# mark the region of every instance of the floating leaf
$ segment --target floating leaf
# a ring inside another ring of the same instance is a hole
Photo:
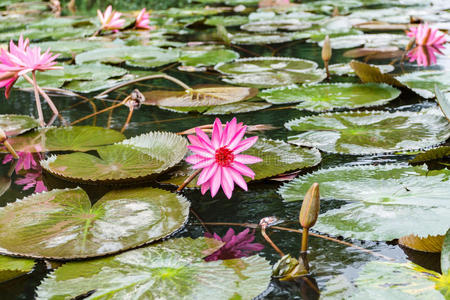
[[[46,128],[37,130],[9,139],[9,141],[16,151],[38,152],[49,151],[87,151],[95,149],[102,146],[122,141],[125,137],[124,135],[117,131],[100,127],[90,126],[77,126],[74,127]]]
[[[274,32],[278,30],[291,31],[298,31],[306,29],[311,27],[313,25],[309,22],[307,22],[297,19],[291,19],[287,18],[281,19],[266,20],[253,22],[242,25],[240,28],[247,31],[254,32]]]
[[[450,156],[450,146],[440,146],[440,147],[433,149],[427,150],[426,152],[418,154],[414,159],[410,160],[410,163],[422,163],[433,160],[441,159],[445,157]]]
[[[30,116],[22,115],[4,114],[0,116],[0,128],[5,132],[6,136],[13,136],[18,135],[35,128],[39,126],[39,121]]]
[[[255,174],[254,180],[260,180],[272,177],[292,171],[317,166],[321,161],[321,156],[319,150],[312,148],[312,149],[293,146],[282,141],[276,140],[264,139],[260,138],[250,149],[246,150],[243,154],[255,156],[262,158],[264,160],[258,163],[252,164],[251,168]],[[189,166],[185,164],[182,169],[179,169],[173,172],[172,178],[163,182],[177,185],[181,185],[183,182],[192,172],[189,168]],[[196,187],[196,181],[192,181],[187,187]],[[251,178],[245,176],[245,180],[248,182],[252,180]]]
[[[276,44],[281,43],[297,40],[306,39],[310,37],[310,34],[306,32],[298,32],[290,33],[279,32],[275,33],[261,33],[257,34],[253,33],[236,33],[231,36],[231,41],[233,44],[248,45]]]
[[[76,56],[76,63],[81,64],[93,62],[100,62],[113,64],[117,64],[125,62],[126,65],[134,67],[146,67],[151,68],[161,66],[169,63],[174,62],[178,59],[179,54],[178,50],[169,50],[151,46],[124,46],[117,48],[103,48],[85,52]]]
[[[421,112],[400,111],[392,113],[382,111],[364,112],[360,111],[352,112],[326,113],[314,116],[309,116],[289,121],[284,126],[290,130],[304,132],[298,135],[289,137],[287,141],[299,145],[314,147],[326,152],[352,154],[356,155],[382,153],[413,150],[434,146],[447,140],[450,136],[450,125],[444,117],[426,110]]]
[[[76,55],[85,52],[101,48],[111,48],[118,47],[118,45],[114,43],[97,40],[89,40],[84,39],[80,40],[61,40],[48,42],[37,43],[33,45],[40,47],[44,51],[50,49],[52,53],[56,53],[60,54],[60,58],[71,58]]]
[[[441,170],[429,171],[426,166],[388,165],[378,166],[340,167],[321,170],[297,178],[281,187],[279,191],[285,201],[300,201],[312,184],[316,182],[320,184],[321,199],[352,201],[336,209],[332,209],[320,215],[317,223],[314,228],[319,231],[334,235],[341,235],[347,238],[354,238],[364,240],[379,240],[388,241],[412,234],[422,237],[430,235],[443,235],[450,227],[450,221],[448,214],[450,203],[447,193],[450,187],[450,171],[446,169]]]
[[[271,106],[271,104],[265,102],[245,101],[243,102],[235,103],[224,105],[216,106],[209,109],[204,112],[205,115],[219,115],[232,114],[245,113],[262,110],[267,108]]]
[[[221,261],[206,262],[202,259],[220,247],[221,243],[212,239],[200,238],[193,240],[189,238],[180,238],[163,242],[158,244],[124,253],[116,256],[83,262],[68,263],[59,268],[42,282],[37,291],[37,299],[72,298],[91,292],[93,298],[125,299],[137,299],[143,296],[153,299],[253,299],[266,289],[270,281],[271,272],[269,263],[264,259],[257,256]]]
[[[290,86],[266,90],[259,93],[258,96],[273,104],[280,104],[301,102],[296,108],[314,111],[322,111],[331,110],[337,108],[356,108],[383,105],[396,98],[400,95],[400,91],[385,84],[381,84],[369,83],[365,84],[343,83],[333,84],[322,84],[298,86]]]
[[[225,63],[239,58],[239,53],[232,50],[216,48],[208,49],[208,47],[203,48],[192,48],[194,49],[187,48],[183,50],[179,60],[184,66],[191,66],[195,67],[208,66],[215,65],[219,63]]]
[[[317,68],[317,63],[309,60],[279,57],[257,57],[255,58],[248,58],[238,59],[232,62],[219,64],[214,68],[221,73],[229,75],[240,74],[283,71],[290,72],[306,72],[311,71]]]
[[[446,273],[448,274],[450,270],[450,229],[449,229],[446,234],[442,248],[441,259],[441,265],[442,273]]]
[[[327,284],[326,290],[321,296],[325,299],[407,299],[440,300],[449,299],[444,295],[445,287],[440,289],[439,282],[444,277],[437,273],[410,262],[406,263],[398,263],[374,261],[366,264],[360,272],[358,277],[354,281],[354,285],[348,283],[343,285],[343,280],[330,280]],[[351,292],[344,295],[346,290]]]
[[[435,92],[437,101],[443,113],[447,119],[448,120],[450,121],[450,98],[449,98],[444,94],[441,91],[436,85],[435,87]]]
[[[338,49],[355,48],[363,45],[367,48],[378,48],[392,46],[405,47],[409,41],[409,37],[403,34],[394,34],[381,33],[377,34],[350,35],[330,38],[331,45],[333,49]],[[318,44],[321,48],[323,45],[323,40]]]
[[[441,253],[444,240],[444,236],[443,235],[423,237],[419,237],[414,235],[410,235],[399,238],[398,243],[403,246],[413,249],[417,251],[437,253]]]
[[[373,82],[378,83],[385,83],[393,86],[400,87],[405,87],[405,85],[392,76],[388,74],[383,74],[380,69],[372,65],[371,65],[356,61],[351,61],[350,65],[353,69],[358,77],[365,83]]]
[[[76,189],[54,190],[30,196],[0,208],[0,253],[11,254],[37,258],[70,259],[104,256],[140,246],[167,236],[183,226],[187,219],[189,211],[189,204],[185,198],[179,195],[155,188],[142,188],[110,191],[92,206],[87,194],[81,188]]]
[[[31,272],[35,264],[34,260],[19,258],[10,257],[1,255],[0,258],[0,283],[20,276]]]
[[[181,161],[187,151],[186,147],[187,143],[184,138],[171,133],[163,132],[151,132],[113,145],[97,148],[98,157],[90,154],[78,152],[64,155],[52,156],[46,160],[41,162],[43,168],[54,175],[69,180],[79,182],[97,182],[106,181],[109,183],[153,178],[170,168]]]
[[[341,63],[339,64],[333,64],[329,66],[329,68],[330,74],[339,75],[339,76],[343,75],[354,76],[356,75],[355,72],[352,68],[349,63]],[[387,64],[389,65],[370,65],[379,69],[381,73],[388,73],[394,71],[395,67],[394,66]]]
[[[396,81],[397,80],[421,96],[425,98],[434,98],[435,87],[439,88],[443,92],[450,91],[450,79],[446,71],[443,71],[420,71],[406,74],[396,77]]]
[[[238,26],[244,24],[248,22],[248,17],[246,16],[235,15],[233,16],[214,16],[207,19],[207,20],[203,23],[207,25],[214,26],[221,25],[226,27],[231,26]]]
[[[223,86],[216,85],[214,86],[201,86],[193,87],[193,91],[169,91],[155,90],[143,93],[146,99],[144,104],[151,105],[155,105],[169,107],[200,107],[222,105],[243,101],[254,97],[258,92],[258,90],[254,88]]]

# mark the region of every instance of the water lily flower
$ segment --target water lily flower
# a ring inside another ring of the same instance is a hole
[[[23,169],[24,170],[28,170],[33,168],[38,167],[38,163],[36,161],[33,156],[33,153],[29,152],[19,152],[17,153],[19,157],[19,158],[15,168],[16,173],[17,173]],[[9,154],[4,157],[2,164],[6,164],[14,159],[12,155],[10,154]]]
[[[246,164],[254,164],[262,161],[262,159],[254,156],[238,154],[248,149],[256,143],[258,137],[256,136],[242,140],[246,131],[247,127],[237,122],[235,117],[223,128],[220,120],[216,118],[213,127],[211,139],[200,129],[196,128],[196,136],[190,134],[188,138],[191,143],[188,147],[195,154],[186,158],[187,162],[193,164],[193,169],[203,169],[200,174],[196,184],[201,185],[201,191],[203,195],[211,188],[211,196],[214,197],[221,186],[226,196],[231,198],[235,183],[245,190],[247,190],[247,185],[242,175],[253,178],[255,174]]]
[[[36,193],[40,193],[48,190],[44,183],[42,179],[42,168],[41,170],[37,170],[37,172],[29,172],[22,178],[16,180],[14,184],[20,185],[24,185],[23,190],[27,190],[34,187],[34,192]]]
[[[261,244],[257,243],[251,243],[254,241],[255,237],[254,231],[250,232],[248,228],[241,232],[236,235],[234,230],[231,227],[224,236],[223,238],[216,234],[205,233],[205,237],[209,238],[213,238],[217,240],[225,243],[222,247],[212,254],[205,258],[206,261],[213,261],[238,258],[249,256],[253,254],[253,252],[260,251],[265,247]]]
[[[149,25],[149,14],[150,13],[146,12],[146,8],[143,8],[139,13],[137,17],[136,18],[135,24],[135,28],[140,29],[147,29],[147,30],[151,29]]]
[[[423,24],[419,24],[417,27],[411,27],[407,34],[410,37],[414,37],[416,41],[416,44],[420,46],[441,45],[446,42],[446,35],[435,28],[430,27],[427,23]]]
[[[8,100],[10,93],[11,89],[19,77],[19,71],[14,68],[17,67],[10,57],[7,50],[3,49],[0,49],[0,88],[5,87],[5,96]],[[20,52],[24,52],[29,45],[29,39],[23,40],[23,36],[21,35],[18,42],[17,47],[11,39],[10,44],[9,50],[12,55],[16,55],[20,53]]]
[[[434,46],[418,46],[408,52],[407,56],[409,57],[410,61],[411,62],[412,62],[416,61],[418,66],[428,66],[436,64],[437,60],[436,58],[436,54],[440,54],[443,55],[443,53],[439,50],[443,48],[445,48],[441,45],[438,45]]]
[[[117,30],[123,27],[125,23],[125,20],[120,18],[122,14],[113,10],[111,5],[109,5],[105,11],[103,15],[100,10],[97,10],[97,14],[99,18],[102,25],[101,29],[106,30]]]

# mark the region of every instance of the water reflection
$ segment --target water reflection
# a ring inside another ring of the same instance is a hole
[[[417,46],[408,52],[407,56],[408,56],[410,62],[416,62],[418,66],[422,66],[426,67],[432,65],[436,65],[437,61],[436,55],[443,55],[443,52],[441,50],[445,48],[443,45],[432,45],[430,46]]]

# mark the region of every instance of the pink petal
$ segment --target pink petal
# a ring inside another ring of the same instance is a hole
[[[222,169],[222,187],[224,192],[228,199],[230,199],[232,195],[232,193],[234,189],[234,182],[232,177],[229,171],[230,168],[224,167]]]
[[[222,172],[221,167],[219,167],[212,177],[210,183],[211,181],[211,196],[214,197],[217,193],[221,185],[222,176]],[[215,165],[217,165],[216,163]]]
[[[214,154],[213,154],[205,148],[193,145],[191,145],[187,146],[189,150],[190,150],[195,153],[205,157],[210,158],[214,157]]]
[[[213,175],[217,172],[218,167],[219,167],[217,163],[214,163],[214,164],[208,167],[203,169],[198,178],[197,185],[201,185],[210,180]]]
[[[205,183],[201,185],[201,192],[203,196],[209,189],[210,187],[210,182],[208,181],[206,182]]]
[[[245,176],[247,176],[253,178],[254,178],[254,172],[248,167],[243,164],[242,164],[238,162],[233,162],[232,164],[232,168],[239,173]]]
[[[206,159],[200,162],[199,162],[192,167],[194,169],[199,169],[209,167],[215,162],[215,159],[213,158],[209,159]]]
[[[261,158],[253,156],[247,155],[236,155],[234,159],[234,161],[239,162],[243,164],[252,164],[257,163],[263,161]]]
[[[232,178],[234,182],[244,190],[247,191],[248,187],[247,188],[247,184],[241,175],[236,171],[232,168],[228,168],[228,173]]]
[[[258,140],[258,136],[253,136],[253,137],[243,140],[233,149],[232,150],[234,154],[237,154],[246,150],[253,146],[257,141]]]
[[[220,120],[221,119],[216,118],[213,126],[212,139],[211,137],[212,146],[216,149],[220,147],[221,140],[222,136],[222,124]]]
[[[244,127],[240,129],[240,130],[236,132],[230,141],[229,145],[228,143],[228,148],[230,149],[234,149],[241,141],[244,135],[245,135],[246,127],[245,125]]]

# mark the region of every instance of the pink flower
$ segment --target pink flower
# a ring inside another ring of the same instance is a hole
[[[259,251],[265,247],[261,244],[257,243],[252,243],[255,238],[254,232],[250,233],[248,228],[236,235],[234,231],[231,227],[227,232],[223,238],[222,238],[214,232],[214,235],[206,232],[205,237],[209,238],[213,238],[217,240],[225,243],[222,247],[212,254],[205,258],[206,261],[213,261],[229,259],[238,258],[249,256],[253,254],[252,252]]]
[[[418,66],[427,66],[436,64],[436,57],[435,53],[440,54],[444,54],[439,50],[445,47],[442,45],[436,45],[434,46],[418,46],[408,52],[407,56],[410,58],[410,62],[412,62],[416,61]]]
[[[407,34],[410,37],[414,37],[416,41],[416,44],[420,46],[441,45],[446,42],[446,35],[435,28],[430,27],[427,23],[423,24],[419,24],[417,27],[411,27]]]
[[[245,190],[247,190],[247,184],[241,175],[254,178],[255,173],[245,165],[262,162],[261,158],[248,155],[238,154],[248,149],[258,140],[257,136],[242,140],[244,136],[247,126],[237,122],[235,117],[223,128],[220,120],[216,118],[213,127],[211,140],[201,129],[195,128],[197,136],[189,135],[188,138],[191,143],[188,147],[195,154],[185,158],[188,163],[194,164],[193,169],[203,169],[199,176],[197,184],[201,186],[201,191],[203,195],[211,188],[211,196],[215,197],[221,185],[226,197],[231,198],[235,183]]]
[[[17,80],[19,76],[18,74],[19,70],[15,69],[17,66],[11,59],[8,53],[5,49],[0,49],[0,88],[6,87],[5,92],[5,96],[8,100],[10,91],[14,84]],[[24,42],[22,35],[21,35],[18,42],[17,47],[11,39],[10,44],[10,52],[12,55],[16,55],[21,52],[25,51],[29,44],[29,40],[27,38]]]
[[[120,18],[122,14],[113,10],[111,5],[109,5],[105,11],[103,15],[100,10],[97,10],[97,14],[99,18],[102,25],[101,29],[106,30],[117,30],[124,26],[125,22],[125,20]]]
[[[38,170],[36,170],[37,172],[27,172],[24,178],[17,179],[14,184],[21,185],[25,185],[22,190],[27,190],[33,187],[34,187],[34,192],[36,193],[40,193],[44,191],[47,191],[47,187],[45,186],[43,181],[42,178],[42,169]]]
[[[33,156],[33,153],[29,152],[19,152],[17,153],[19,157],[19,158],[15,168],[16,173],[17,173],[23,169],[23,170],[27,170],[38,167],[39,166]],[[9,154],[4,157],[2,164],[6,164],[14,159],[12,155],[10,154]]]
[[[146,8],[143,8],[139,13],[137,17],[136,18],[135,24],[135,28],[142,29],[150,29],[149,22],[149,14],[150,13],[146,12]]]

